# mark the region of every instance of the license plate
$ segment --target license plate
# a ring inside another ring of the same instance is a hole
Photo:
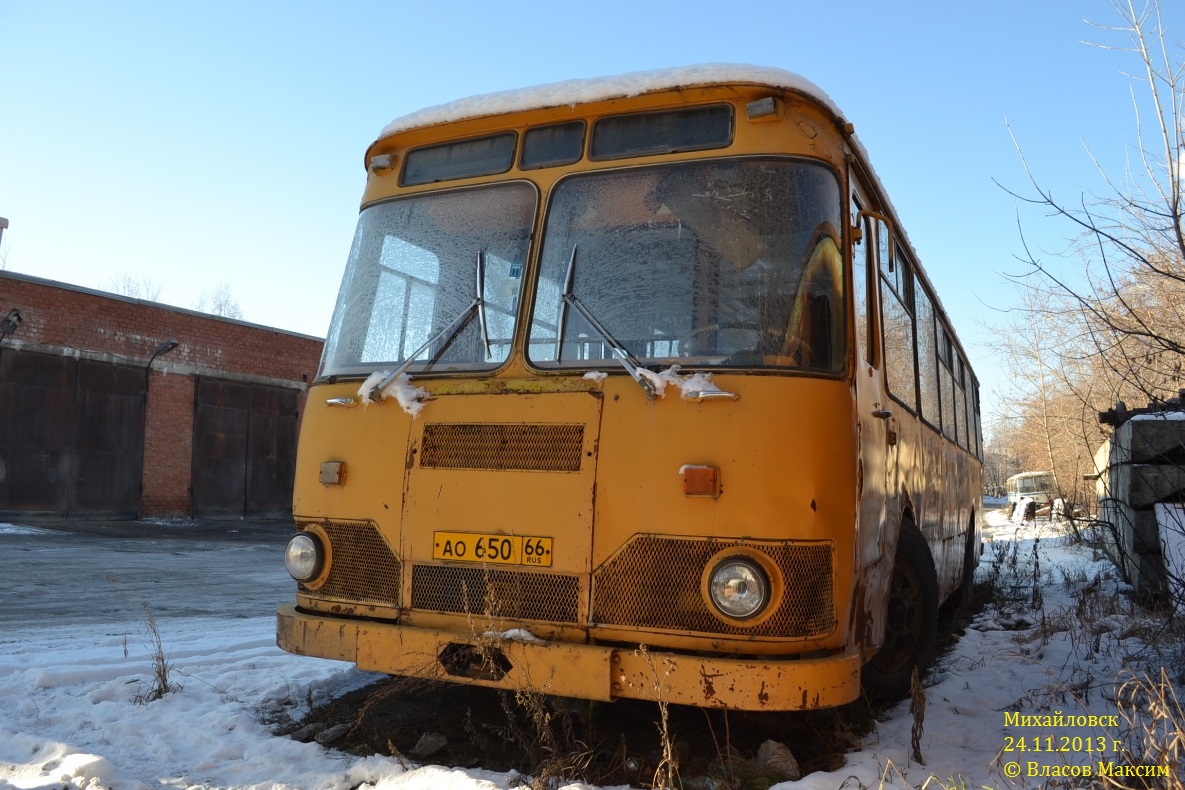
[[[453,561],[545,567],[552,566],[552,537],[497,535],[463,532],[434,532],[433,559]]]

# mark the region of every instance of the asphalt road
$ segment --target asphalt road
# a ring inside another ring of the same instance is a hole
[[[295,586],[283,567],[283,549],[294,528],[286,521],[33,521],[0,518],[0,576],[6,589],[0,601],[0,641],[17,629],[99,623],[137,627],[146,623],[145,604],[149,605],[158,621],[181,617],[244,618],[271,615],[279,605],[293,598]]]

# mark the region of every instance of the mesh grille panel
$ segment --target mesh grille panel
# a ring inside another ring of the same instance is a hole
[[[576,623],[579,615],[579,582],[576,576],[533,573],[495,569],[424,565],[413,565],[412,608],[453,613],[472,613],[504,618]]]
[[[781,570],[788,587],[775,613],[758,626],[740,627],[725,622],[713,614],[699,589],[705,565],[729,542],[638,537],[594,574],[593,622],[598,624],[647,627],[710,633],[789,637],[810,637],[831,633],[836,624],[832,579],[833,547],[831,543],[787,543],[753,546],[766,553]]]
[[[379,605],[400,606],[401,565],[399,558],[393,553],[372,522],[358,522],[333,521],[318,523],[331,540],[332,562],[327,581],[315,590],[299,584],[300,592],[316,597],[324,597]]]
[[[580,424],[429,424],[424,427],[421,467],[432,468],[578,472],[581,466],[584,426]]]

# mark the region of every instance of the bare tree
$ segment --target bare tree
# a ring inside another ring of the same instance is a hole
[[[1001,422],[986,441],[984,451],[984,492],[990,496],[1000,497],[1006,494],[1005,483],[1009,477],[1027,469],[1024,459],[1020,455],[1018,449],[1020,442],[1020,424]]]
[[[1081,314],[1072,301],[1038,281],[1029,281],[1021,292],[1020,304],[1010,311],[1009,320],[997,328],[999,353],[1010,375],[1014,394],[1007,412],[996,416],[996,427],[988,450],[1011,465],[1003,478],[1022,471],[1050,471],[1060,498],[1080,503],[1088,497],[1081,475],[1093,472],[1091,451],[1106,438],[1097,421],[1096,394],[1093,384],[1089,334],[1082,325]]]
[[[237,298],[233,294],[229,282],[223,281],[212,290],[203,289],[201,295],[194,304],[194,309],[232,319],[242,319],[243,315]]]
[[[1060,270],[1036,256],[1026,243],[1024,259],[1030,270],[1016,279],[1024,287],[1041,294],[1056,293],[1062,312],[1076,315],[1081,343],[1071,352],[1093,369],[1098,381],[1111,381],[1111,387],[1091,387],[1097,397],[1155,400],[1176,394],[1183,384],[1181,362],[1185,346],[1185,216],[1182,201],[1182,179],[1185,162],[1185,60],[1171,54],[1157,3],[1137,9],[1132,0],[1114,2],[1122,24],[1097,28],[1126,36],[1127,47],[1099,46],[1135,54],[1141,68],[1133,78],[1132,98],[1137,132],[1135,149],[1122,179],[1111,176],[1094,160],[1110,191],[1102,196],[1082,197],[1077,204],[1063,203],[1042,186],[1026,163],[1032,191],[1028,196],[1013,192],[1018,199],[1070,224],[1075,241],[1062,253],[1073,260],[1085,279],[1077,286],[1076,275]]]
[[[138,278],[126,273],[121,275],[112,275],[107,281],[107,290],[120,295],[151,301],[158,301],[162,290],[162,284],[151,277]]]
[[[1014,279],[1027,296],[1017,313],[1020,327],[1040,327],[1043,348],[1021,332],[1021,347],[1039,353],[1012,355],[1017,377],[1029,385],[1020,389],[1017,418],[1036,438],[1040,457],[1047,458],[1060,483],[1094,471],[1089,453],[1100,442],[1096,414],[1121,400],[1137,406],[1178,396],[1184,383],[1182,363],[1185,358],[1185,146],[1185,58],[1180,47],[1170,47],[1157,1],[1137,8],[1133,0],[1113,0],[1120,24],[1095,26],[1103,36],[1121,35],[1124,46],[1097,45],[1131,55],[1140,66],[1131,76],[1136,136],[1123,175],[1109,174],[1096,158],[1090,158],[1107,186],[1101,195],[1083,195],[1073,204],[1056,199],[1024,162],[1030,181],[1028,193],[1011,192],[1017,200],[1068,226],[1072,240],[1068,247],[1042,259],[1025,243],[1024,261],[1029,270]],[[1062,441],[1079,443],[1074,453],[1058,452]],[[1023,457],[1023,437],[1016,444]]]

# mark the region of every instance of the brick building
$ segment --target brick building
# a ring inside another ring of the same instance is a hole
[[[322,339],[23,275],[0,271],[0,319],[16,309],[23,320],[9,336],[0,338],[0,514],[127,517],[144,516],[279,514],[290,509],[297,429],[308,383],[316,372],[323,343]],[[177,340],[175,349],[161,349],[168,340]]]

